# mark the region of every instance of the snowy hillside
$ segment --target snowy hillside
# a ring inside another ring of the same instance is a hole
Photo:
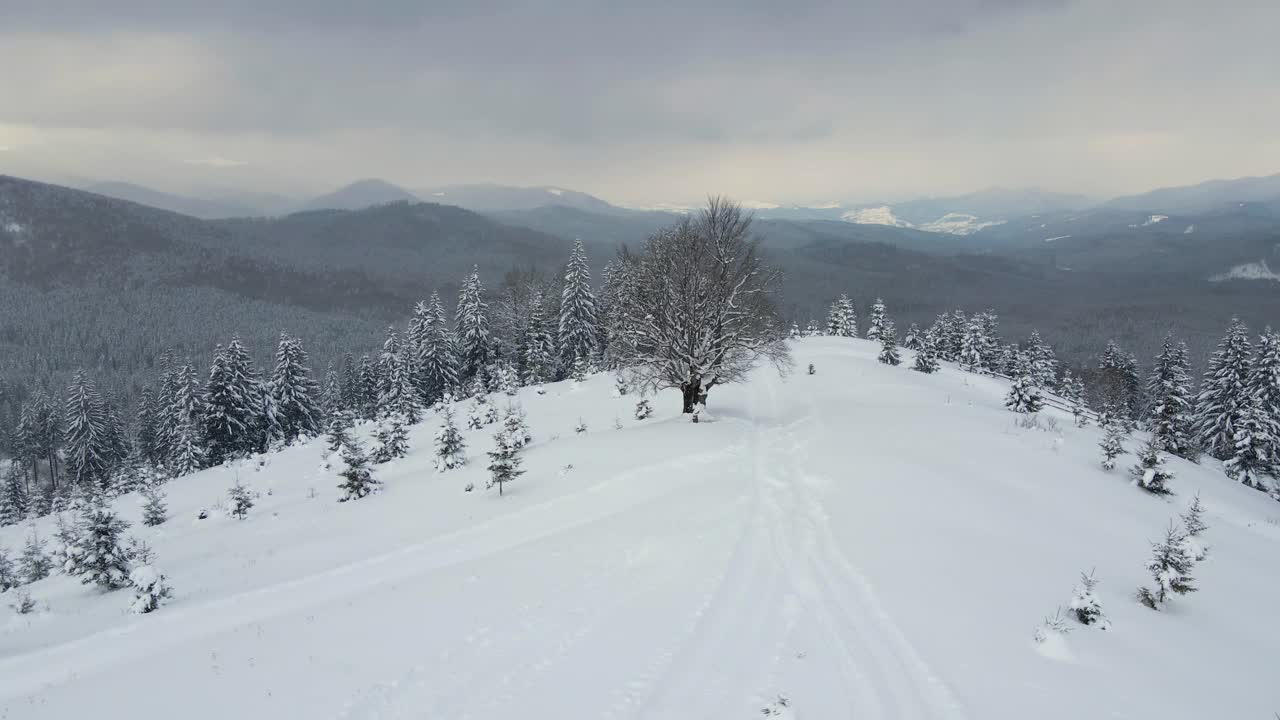
[[[1280,637],[1274,602],[1280,595],[1280,505],[1225,478],[1215,460],[1197,466],[1171,458],[1173,496],[1152,497],[1129,482],[1130,453],[1112,473],[1099,469],[1097,428],[1076,429],[1068,416],[1042,412],[1039,429],[1024,429],[1003,405],[1006,383],[945,367],[933,376],[875,362],[879,346],[859,339],[813,338],[794,343],[798,373],[784,379],[762,369],[746,384],[712,391],[709,422],[689,424],[674,393],[656,398],[653,418],[634,419],[635,396],[613,397],[611,376],[519,392],[533,436],[522,475],[502,496],[484,487],[493,427],[465,431],[470,463],[463,469],[435,472],[431,439],[440,421],[434,412],[412,430],[410,456],[375,468],[384,491],[356,502],[338,503],[338,458],[328,469],[320,440],[248,463],[204,471],[167,484],[170,520],[156,528],[142,527],[135,495],[115,502],[175,589],[171,603],[148,615],[127,614],[131,591],[102,592],[60,575],[29,585],[40,611],[0,618],[0,717],[11,720],[101,717],[229,718],[753,718],[1131,718],[1272,718],[1280,705],[1273,678]],[[1157,613],[1133,600],[1154,541],[1198,492],[1207,510],[1209,558],[1193,568],[1199,592],[1178,597]],[[1050,644],[1033,643],[1036,625],[1068,602],[1080,572],[1093,568],[1110,630],[1078,625]],[[245,520],[232,519],[220,508],[237,476],[257,497]],[[27,528],[0,528],[0,548],[21,549]]]

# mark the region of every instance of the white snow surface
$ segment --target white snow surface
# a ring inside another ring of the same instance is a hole
[[[1217,282],[1232,280],[1259,280],[1280,282],[1280,275],[1270,268],[1268,263],[1264,260],[1256,262],[1248,263],[1235,266],[1224,272],[1210,277],[1210,281]]]
[[[920,230],[959,235],[970,235],[984,228],[1004,224],[1005,220],[984,221],[973,215],[962,213],[949,213],[936,220],[919,226]]]
[[[898,227],[912,227],[911,223],[896,217],[891,207],[886,205],[882,206],[850,210],[842,213],[841,218],[848,222],[860,224],[884,225]]]
[[[1045,238],[1043,242],[1048,243],[1054,242],[1058,240],[1067,239],[1071,237],[1071,235],[1064,235],[1060,236]]]
[[[61,575],[28,586],[42,613],[0,619],[0,717],[11,720],[101,717],[248,718],[525,718],[750,718],[773,712],[796,719],[1268,718],[1278,709],[1274,672],[1280,634],[1273,599],[1280,596],[1280,505],[1223,477],[1219,463],[1169,460],[1174,497],[1156,498],[1132,486],[1127,455],[1110,474],[1098,468],[1097,428],[1076,429],[1067,414],[1050,411],[1058,430],[1020,429],[1002,403],[1007,383],[945,367],[932,376],[877,363],[878,343],[817,337],[793,345],[798,369],[814,362],[816,375],[758,370],[745,385],[715,388],[710,397],[715,423],[688,423],[671,391],[654,399],[654,417],[634,420],[635,395],[614,398],[609,374],[519,394],[534,437],[520,478],[501,497],[483,489],[494,427],[465,432],[471,464],[437,474],[431,451],[435,412],[412,429],[410,457],[376,468],[383,492],[355,502],[338,503],[338,459],[325,471],[320,439],[270,456],[258,472],[251,463],[208,470],[167,484],[170,521],[153,529],[140,525],[141,498],[126,495],[115,503],[175,589],[171,602],[150,615],[128,615],[132,590],[104,593]],[[1213,552],[1193,571],[1200,590],[1153,612],[1133,600],[1154,540],[1199,492]],[[1068,604],[1080,572],[1094,567],[1109,632],[1073,624],[1049,652],[1032,640],[1039,621]],[[237,475],[259,497],[246,520],[196,513],[223,502]],[[0,546],[20,549],[26,527],[0,528]],[[574,434],[579,417],[591,430]]]
[[[1168,216],[1164,215],[1160,215],[1150,215],[1148,219],[1141,224],[1144,226],[1148,226],[1156,224],[1164,221],[1168,219]]]

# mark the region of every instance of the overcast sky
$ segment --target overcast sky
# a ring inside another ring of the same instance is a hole
[[[993,185],[1029,186],[1104,196],[1205,179],[1280,172],[1280,3],[1273,0],[844,0],[667,0],[605,3],[580,0],[221,0],[0,0],[0,172],[60,181],[119,178],[181,193],[214,186],[299,193],[327,190],[357,178],[380,177],[413,189],[463,182],[550,184],[582,189],[622,204],[696,201],[711,192],[760,201],[870,200],[967,191]]]

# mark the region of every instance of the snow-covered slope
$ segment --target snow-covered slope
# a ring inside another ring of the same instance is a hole
[[[769,708],[805,720],[840,718],[1267,718],[1278,709],[1273,666],[1280,638],[1273,599],[1280,596],[1280,505],[1227,480],[1213,460],[1199,466],[1172,460],[1174,496],[1162,500],[1134,488],[1125,472],[1098,469],[1096,431],[1049,412],[1058,429],[1022,429],[1002,406],[1005,383],[947,368],[932,377],[875,362],[877,346],[861,340],[807,339],[794,346],[798,368],[814,362],[817,375],[757,372],[746,385],[714,389],[711,422],[689,424],[671,393],[657,398],[654,418],[634,420],[634,397],[613,398],[607,375],[519,395],[534,435],[524,474],[503,497],[483,489],[491,429],[466,432],[472,464],[463,470],[436,474],[429,459],[435,416],[413,429],[411,457],[378,468],[385,492],[357,502],[339,504],[335,469],[322,469],[322,441],[273,455],[259,472],[249,465],[209,470],[167,485],[173,517],[158,529],[140,527],[136,497],[117,501],[176,588],[174,602],[147,616],[128,615],[129,591],[103,594],[60,576],[29,587],[48,612],[0,621],[0,716],[12,720],[135,716],[198,718],[750,718]],[[1208,510],[1210,557],[1194,569],[1200,590],[1155,613],[1133,600],[1152,541],[1199,491]],[[1067,603],[1079,571],[1095,567],[1111,631],[1076,626],[1055,653],[1039,653],[1031,634],[1041,619]],[[248,519],[195,519],[197,510],[220,503],[237,475],[260,496]],[[19,547],[24,529],[4,528],[0,546]]]
[[[1270,268],[1269,264],[1265,260],[1235,266],[1224,272],[1209,277],[1211,282],[1220,282],[1232,280],[1253,280],[1280,281],[1280,275]]]
[[[870,207],[846,211],[840,216],[843,220],[857,224],[884,225],[898,227],[912,227],[912,224],[895,216],[891,207],[887,206]]]

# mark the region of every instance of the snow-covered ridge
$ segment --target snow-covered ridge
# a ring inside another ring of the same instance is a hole
[[[1142,223],[1143,226],[1148,226],[1156,224],[1164,221],[1168,219],[1167,215],[1157,215],[1150,215],[1147,220]]]
[[[987,227],[1004,224],[1004,220],[984,221],[973,215],[965,213],[952,212],[930,222],[917,225],[897,217],[889,205],[847,211],[841,215],[842,219],[848,222],[859,224],[881,225],[917,229],[928,232],[959,235],[969,235]]]
[[[863,208],[844,212],[841,216],[843,220],[857,224],[880,225],[909,228],[914,226],[910,223],[897,217],[893,214],[892,207],[886,206]]]
[[[1259,280],[1280,282],[1280,275],[1271,269],[1264,259],[1263,261],[1248,263],[1235,266],[1225,272],[1214,275],[1209,278],[1211,282],[1219,282],[1233,280]]]

